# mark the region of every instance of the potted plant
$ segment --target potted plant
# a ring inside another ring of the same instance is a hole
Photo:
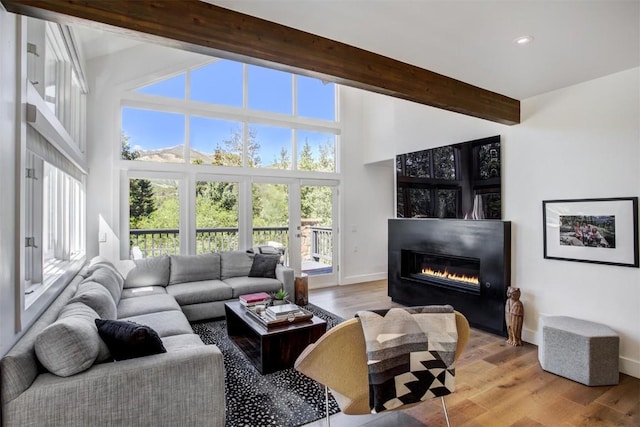
[[[272,301],[273,305],[280,305],[285,303],[287,298],[288,298],[288,293],[282,288],[276,292],[272,293],[271,292]]]

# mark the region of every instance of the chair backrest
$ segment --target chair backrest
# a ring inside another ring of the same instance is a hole
[[[298,358],[294,364],[295,369],[318,382],[330,388],[343,413],[353,415],[370,413],[368,376],[365,339],[358,317],[346,321],[336,326],[323,335],[317,342],[308,346]],[[461,354],[469,339],[470,330],[468,320],[460,313],[455,311],[458,336],[458,343],[456,349],[456,361]]]

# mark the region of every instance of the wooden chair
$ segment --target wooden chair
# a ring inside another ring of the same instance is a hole
[[[327,422],[329,423],[328,398],[328,388],[332,393],[342,412],[348,415],[359,415],[372,413],[369,404],[369,389],[365,338],[358,318],[353,318],[338,325],[326,332],[316,343],[309,345],[297,359],[294,365],[295,369],[325,386]],[[458,359],[469,339],[470,330],[468,321],[461,313],[455,312],[458,341],[456,349],[456,360]],[[444,398],[442,397],[442,403],[447,425],[450,425]],[[412,405],[405,405],[398,409],[405,409],[423,402],[419,402]]]

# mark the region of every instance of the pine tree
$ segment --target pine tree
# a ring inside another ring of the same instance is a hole
[[[147,218],[156,210],[154,199],[154,194],[151,181],[144,179],[130,179],[129,188],[130,224],[130,228],[134,229],[138,228],[139,224],[142,219]],[[123,133],[121,135],[121,157],[125,160],[135,160],[140,157],[140,153],[136,150],[132,150],[128,140],[131,138]]]

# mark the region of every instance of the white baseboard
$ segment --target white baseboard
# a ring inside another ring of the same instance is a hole
[[[361,275],[342,277],[339,284],[342,285],[348,285],[366,282],[372,281],[385,280],[387,279],[387,275],[386,271],[381,273],[377,273]]]

